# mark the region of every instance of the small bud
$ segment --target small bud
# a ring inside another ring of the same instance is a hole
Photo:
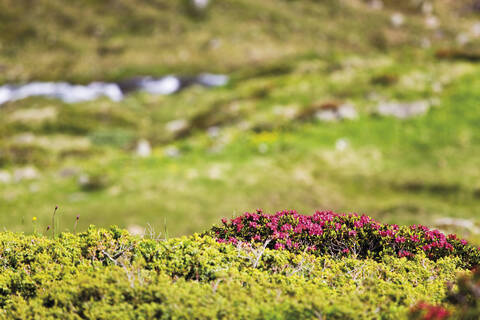
[[[59,210],[57,209],[59,208],[57,204],[55,207],[55,210]]]
[[[77,222],[79,220],[80,216],[78,214],[76,217]]]
[[[48,225],[46,230],[48,231],[50,229],[50,225]]]
[[[38,219],[37,218],[35,215],[32,219],[32,222],[34,222]]]

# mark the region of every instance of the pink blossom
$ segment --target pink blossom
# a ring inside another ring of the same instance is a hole
[[[357,228],[361,228],[363,227],[363,223],[360,221],[355,221],[354,223],[354,227]]]
[[[296,226],[293,231],[295,233],[302,233],[303,229],[303,225],[300,224]]]
[[[405,242],[405,238],[400,236],[395,238],[395,242],[399,243],[403,243]]]
[[[381,226],[380,225],[376,223],[372,223],[371,226],[371,228],[376,230],[380,229]]]
[[[371,218],[365,215],[362,215],[360,219],[361,222],[363,223],[367,223],[372,220]]]
[[[413,254],[408,251],[404,250],[400,250],[398,254],[400,258],[401,257],[406,257],[413,256],[411,255]]]
[[[288,248],[292,247],[292,241],[289,239],[287,239],[286,242],[287,247],[290,247]]]
[[[276,224],[272,222],[268,222],[266,225],[267,227],[273,231],[276,231],[277,230],[277,226]]]

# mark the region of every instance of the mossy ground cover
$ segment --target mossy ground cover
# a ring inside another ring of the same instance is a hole
[[[471,273],[460,267],[468,256],[447,255],[434,260],[421,252],[414,256],[400,258],[387,253],[380,257],[341,256],[311,252],[295,252],[288,249],[277,250],[265,244],[248,241],[231,244],[221,243],[213,236],[196,234],[188,237],[168,239],[154,232],[143,238],[134,237],[116,227],[101,229],[91,227],[79,234],[63,233],[56,237],[5,232],[0,234],[0,253],[2,257],[0,281],[0,316],[11,319],[57,318],[70,319],[92,318],[97,319],[176,319],[180,318],[211,319],[293,319],[306,318],[347,319],[407,319],[412,317],[417,305],[427,310],[431,306],[441,305],[440,310],[449,315],[457,312],[455,305],[448,303],[449,291],[447,283],[454,284],[456,276]],[[259,220],[259,226],[267,226],[264,220]],[[367,240],[368,236],[359,233],[359,237]],[[329,233],[324,237],[334,239]]]

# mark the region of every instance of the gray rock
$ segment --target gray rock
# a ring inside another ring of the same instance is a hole
[[[1,170],[0,173],[0,183],[7,184],[11,182],[12,180],[12,176],[9,172],[5,170]]]
[[[68,168],[64,168],[59,171],[58,174],[61,178],[68,178],[73,177],[79,174],[79,170],[77,168],[67,167]]]
[[[341,120],[345,119],[352,120],[356,119],[358,116],[357,112],[354,106],[351,104],[350,104],[347,103],[340,106],[337,111],[338,116]]]
[[[426,14],[427,15],[431,15],[433,12],[433,4],[431,2],[425,1],[422,5],[422,13]]]
[[[13,175],[15,183],[16,182],[20,182],[24,180],[34,180],[39,178],[39,175],[37,169],[31,166],[15,169]]]
[[[315,115],[318,120],[325,122],[331,122],[336,121],[338,120],[337,113],[333,110],[324,110],[317,112],[316,115]]]
[[[432,15],[428,15],[425,19],[425,24],[427,28],[432,29],[436,29],[440,26],[440,22],[438,18],[437,17]]]
[[[382,0],[372,0],[369,2],[369,6],[374,10],[379,10],[383,9],[384,5]]]
[[[174,158],[178,158],[181,154],[179,149],[177,147],[173,146],[169,146],[164,150],[164,154],[168,157]]]
[[[192,3],[195,8],[199,10],[203,10],[207,8],[210,2],[210,0],[192,0]]]
[[[148,157],[150,156],[152,151],[150,143],[146,140],[143,139],[138,142],[136,150],[136,154],[140,157],[144,157],[142,158]]]
[[[212,126],[207,129],[207,135],[211,138],[217,138],[220,134],[220,128],[217,126]]]
[[[378,105],[377,110],[377,114],[384,116],[392,116],[401,119],[405,119],[417,116],[422,115],[428,112],[430,106],[429,102],[421,100],[423,101],[405,102],[383,102]]]
[[[465,229],[475,234],[479,234],[480,230],[473,221],[464,219],[453,218],[449,217],[443,217],[445,218],[440,218],[435,221],[435,225],[440,228],[457,227]]]
[[[170,132],[171,133],[176,133],[181,131],[187,128],[188,124],[187,120],[183,119],[178,119],[168,122],[165,126],[166,130]]]
[[[352,120],[357,119],[358,115],[355,108],[352,104],[347,103],[339,106],[338,108],[334,109],[331,108],[318,111],[316,114],[316,118],[321,121],[328,122],[336,121],[341,120]]]
[[[459,45],[463,46],[469,43],[471,40],[469,35],[465,33],[461,33],[457,35],[456,40]]]
[[[335,144],[335,149],[338,151],[345,151],[349,146],[350,145],[347,139],[343,138],[339,139],[338,139]]]
[[[216,87],[223,86],[227,84],[229,80],[228,76],[222,75],[210,74],[208,73],[204,73],[199,75],[196,79],[196,83],[207,87]]]
[[[397,28],[402,26],[405,22],[405,18],[403,14],[397,12],[392,15],[390,19],[391,21],[392,26],[397,27]]]

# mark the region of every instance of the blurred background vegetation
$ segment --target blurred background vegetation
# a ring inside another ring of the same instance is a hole
[[[172,95],[154,95],[136,91],[117,103],[106,98],[71,104],[48,98],[32,97],[0,105],[0,226],[10,230],[33,231],[32,218],[37,217],[36,226],[47,227],[55,204],[60,206],[61,230],[72,230],[76,215],[80,215],[79,230],[90,224],[104,226],[115,224],[138,233],[149,224],[161,230],[166,226],[171,236],[201,231],[222,218],[260,207],[267,211],[295,209],[308,214],[317,209],[366,213],[385,223],[420,223],[459,233],[474,240],[479,238],[480,179],[480,1],[420,0],[213,0],[209,1],[133,0],[0,0],[0,85],[23,84],[33,81],[65,81],[82,84],[94,81],[120,82],[135,76],[194,75],[205,72],[229,75],[230,83],[217,89],[192,86]]]

